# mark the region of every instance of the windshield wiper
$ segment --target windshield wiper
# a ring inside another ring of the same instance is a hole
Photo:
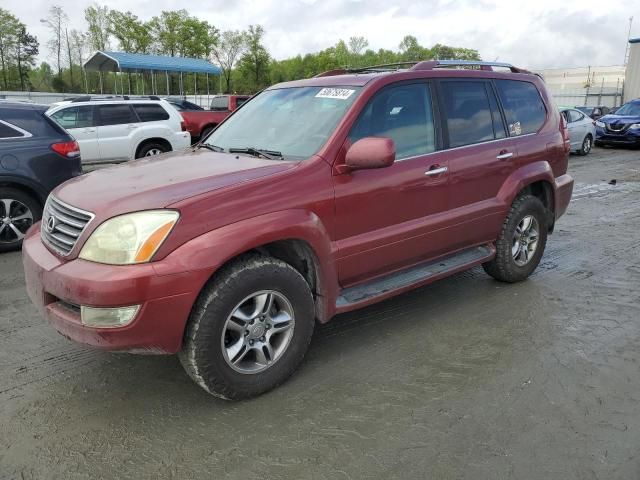
[[[194,151],[197,149],[204,148],[216,152],[224,152],[224,148],[214,145],[206,143],[199,143],[194,146]]]
[[[255,148],[253,147],[246,147],[244,148],[229,148],[229,153],[243,153],[272,160],[284,158],[281,152]]]

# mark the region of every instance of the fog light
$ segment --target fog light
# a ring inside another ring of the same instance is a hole
[[[133,320],[140,308],[139,304],[134,306],[110,308],[101,308],[81,306],[81,321],[84,325],[99,328],[111,328],[125,326]]]

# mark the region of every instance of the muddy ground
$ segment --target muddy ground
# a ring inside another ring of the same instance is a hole
[[[567,215],[559,222],[538,270],[528,281],[515,285],[499,284],[477,269],[358,312],[345,315],[318,329],[305,363],[288,383],[263,397],[240,403],[228,403],[212,398],[190,382],[175,357],[144,357],[93,351],[63,339],[39,318],[26,296],[19,253],[0,255],[0,479],[82,478],[171,479],[219,478],[406,479],[639,479],[640,470],[640,151],[598,149],[586,158],[572,156],[570,170],[576,180],[575,197]]]

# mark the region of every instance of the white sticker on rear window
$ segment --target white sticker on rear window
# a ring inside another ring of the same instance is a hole
[[[348,99],[356,90],[341,88],[323,88],[314,96],[317,98],[328,98],[344,100]]]
[[[512,124],[509,124],[509,127],[510,135],[515,136],[520,135],[522,134],[522,130],[520,122],[516,122]]]

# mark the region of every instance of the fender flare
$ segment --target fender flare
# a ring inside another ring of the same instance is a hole
[[[328,321],[335,312],[335,301],[339,291],[334,263],[334,248],[327,231],[320,219],[315,213],[302,209],[295,209],[269,213],[232,223],[195,237],[171,252],[161,261],[156,264],[156,270],[159,275],[166,274],[177,270],[188,271],[209,270],[212,275],[228,262],[239,255],[277,241],[290,240],[299,240],[305,242],[311,249],[316,259],[317,293],[317,305],[316,309],[318,320],[322,322]]]
[[[538,161],[523,166],[513,171],[503,183],[497,195],[498,200],[508,208],[512,204],[519,192],[520,192],[529,185],[539,181],[544,181],[550,184],[551,190],[551,210],[555,211],[555,176],[551,167],[547,161]]]
[[[40,185],[36,182],[28,178],[20,176],[14,175],[0,175],[0,185],[3,184],[15,185],[19,188],[27,189],[31,192],[35,194],[37,201],[43,205],[45,202],[48,195],[47,191]]]

